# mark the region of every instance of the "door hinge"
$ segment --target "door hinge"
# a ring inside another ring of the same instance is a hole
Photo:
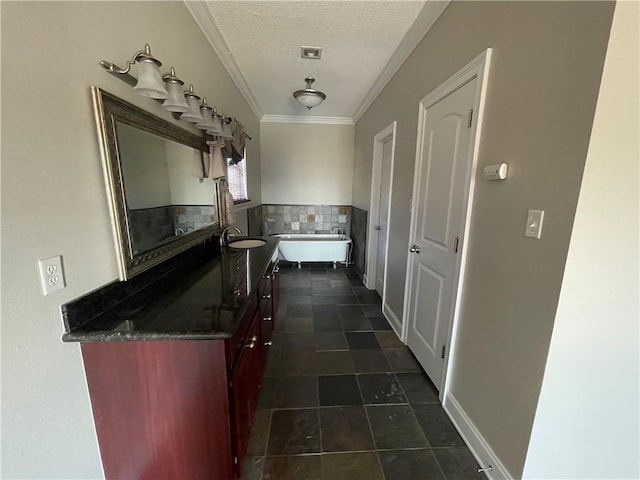
[[[441,354],[441,358],[444,359],[445,357],[445,351],[446,347],[444,344],[442,347]]]
[[[468,128],[471,128],[472,124],[473,114],[473,109],[471,109],[469,110],[468,119]]]
[[[457,236],[454,241],[454,252],[457,253],[458,251],[459,239]]]

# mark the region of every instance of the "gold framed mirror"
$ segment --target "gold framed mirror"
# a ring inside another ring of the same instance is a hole
[[[201,165],[209,151],[204,136],[198,136],[125,101],[97,87],[91,87],[103,161],[103,167],[117,254],[120,280],[125,280],[172,257],[194,245],[219,232],[219,197],[216,183],[211,179],[194,177],[198,161]]]

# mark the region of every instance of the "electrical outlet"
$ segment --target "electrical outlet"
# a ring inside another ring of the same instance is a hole
[[[62,256],[58,256],[40,260],[38,263],[43,294],[46,295],[54,291],[65,288],[65,284],[64,273],[62,267]]]

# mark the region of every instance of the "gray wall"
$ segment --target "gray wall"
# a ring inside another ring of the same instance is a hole
[[[396,155],[390,224],[387,299],[394,314],[402,316],[414,166],[418,104],[421,99],[488,47],[494,48],[479,155],[479,173],[485,164],[508,162],[511,176],[506,182],[485,182],[477,176],[468,249],[467,275],[462,298],[455,364],[451,373],[451,393],[514,477],[521,476],[542,377],[559,293],[612,16],[614,3],[580,2],[453,2],[356,125],[353,195],[353,205],[369,210],[373,137],[394,120],[398,121]],[[527,209],[546,210],[543,237],[538,241],[523,237]]]
[[[1,478],[95,479],[103,476],[80,352],[79,344],[61,344],[63,324],[58,306],[116,279],[118,274],[89,86],[96,85],[168,120],[172,117],[154,101],[137,95],[129,86],[105,72],[97,63],[101,58],[121,64],[147,42],[167,69],[171,66],[222,112],[239,117],[254,140],[248,143],[249,192],[253,200],[260,204],[259,123],[182,2],[2,2],[2,212],[2,467]],[[37,260],[62,253],[68,288],[42,297],[37,270]]]
[[[639,270],[640,198],[639,190],[640,168],[640,4],[636,2],[618,2],[616,8],[592,133],[552,337],[525,468],[525,478],[536,479],[606,479],[640,479],[640,321],[640,274]]]

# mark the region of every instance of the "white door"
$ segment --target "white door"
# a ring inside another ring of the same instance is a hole
[[[367,239],[367,274],[365,283],[368,289],[377,291],[385,302],[384,293],[386,262],[388,243],[389,208],[392,192],[396,130],[396,122],[393,122],[374,137],[372,171],[371,195]]]
[[[414,198],[414,219],[409,257],[410,279],[407,343],[438,389],[442,383],[445,352],[449,342],[449,323],[454,306],[458,278],[457,259],[458,242],[464,225],[473,139],[470,124],[470,113],[475,103],[478,78],[474,79],[429,104],[422,103],[419,137]]]
[[[388,218],[390,194],[391,165],[393,146],[393,137],[389,137],[384,140],[382,147],[381,182],[380,188],[379,199],[378,217],[375,229],[378,235],[377,242],[377,253],[375,289],[381,297],[383,296],[386,255],[386,250],[388,231]]]

